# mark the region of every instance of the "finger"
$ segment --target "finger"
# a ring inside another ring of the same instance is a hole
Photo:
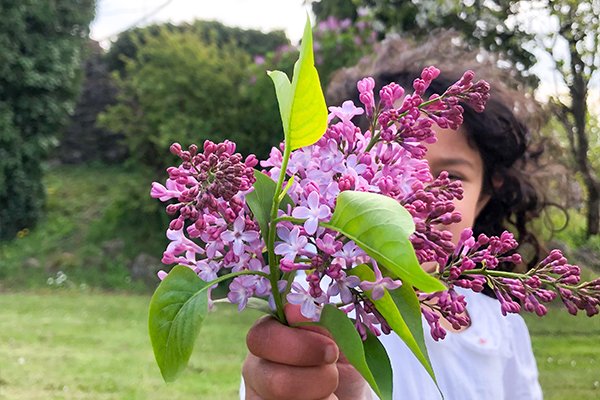
[[[245,382],[245,395],[244,399],[247,400],[262,400],[261,398],[247,382]]]
[[[343,399],[350,398],[365,399],[370,398],[371,389],[367,383],[357,370],[350,364],[346,362],[338,361],[337,365],[338,371],[338,386],[335,393],[338,397]]]
[[[301,313],[301,307],[298,305],[289,304],[289,303],[284,306],[284,310],[288,324],[292,325],[304,322],[311,322],[313,321],[305,317]],[[324,328],[319,326],[311,325],[303,325],[301,326],[297,326],[297,328],[308,330],[319,333],[328,337],[331,337],[331,334]]]
[[[327,397],[319,400],[338,400],[338,397],[334,394],[332,394]]]
[[[337,387],[338,383],[338,372],[335,364],[328,364],[312,367],[298,367],[275,363],[259,358],[249,354],[243,367],[242,372],[247,386],[260,398],[267,400],[306,400],[329,399]]]
[[[277,363],[296,366],[314,366],[335,363],[339,354],[337,346],[331,338],[312,331],[285,326],[272,318],[262,318],[249,330],[246,340],[249,351],[256,356]]]

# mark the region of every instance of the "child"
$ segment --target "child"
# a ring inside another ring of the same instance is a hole
[[[456,242],[463,228],[472,226],[475,234],[498,235],[510,227],[521,244],[527,243],[534,251],[533,258],[537,258],[539,247],[535,237],[528,232],[526,222],[539,213],[543,205],[525,170],[525,161],[529,156],[529,131],[514,113],[514,98],[503,95],[497,82],[490,81],[493,93],[483,113],[476,113],[465,105],[464,124],[458,131],[436,128],[437,142],[428,146],[427,158],[434,177],[447,170],[452,178],[462,180],[465,198],[455,203],[462,216],[462,222],[448,226]],[[542,398],[528,332],[523,320],[519,315],[502,316],[499,303],[492,296],[456,288],[466,299],[471,325],[459,331],[453,331],[450,325],[441,323],[449,332],[444,340],[434,341],[428,333],[428,325],[424,324],[427,348],[439,385],[447,400],[496,399],[533,400]],[[376,398],[360,375],[346,362],[332,339],[323,331],[316,328],[291,328],[267,318],[258,321],[248,334],[247,342],[250,352],[244,364],[243,373],[246,399],[365,399]],[[345,88],[347,82],[354,83],[363,76],[372,75],[380,87],[393,81],[408,90],[424,65],[416,66],[409,54],[418,54],[428,64],[437,64],[424,57],[426,45],[409,53],[397,52],[398,41],[387,41],[375,61],[346,72],[332,84],[338,101],[355,96]],[[397,335],[392,334],[379,337],[390,356],[394,375],[394,399],[432,400],[441,398],[433,381]],[[441,93],[461,76],[438,64],[443,74],[432,83],[428,94]],[[289,305],[286,311],[289,323],[300,322],[302,318],[297,308]],[[478,78],[490,80],[489,76],[470,65],[453,68],[460,73],[467,69],[475,69]]]

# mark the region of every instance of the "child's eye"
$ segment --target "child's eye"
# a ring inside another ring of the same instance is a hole
[[[454,173],[449,173],[449,179],[453,181],[459,180],[463,181],[464,179],[464,177],[462,175]]]

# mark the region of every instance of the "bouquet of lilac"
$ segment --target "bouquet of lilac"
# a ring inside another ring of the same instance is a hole
[[[463,196],[460,181],[450,180],[446,172],[433,177],[424,158],[426,150],[423,144],[435,141],[432,124],[457,129],[462,122],[462,102],[481,112],[488,98],[489,84],[475,80],[470,70],[444,93],[424,99],[424,93],[440,70],[428,66],[414,82],[411,95],[394,82],[382,88],[376,105],[373,78],[364,78],[357,83],[361,108],[349,100],[327,112],[313,60],[310,25],[307,24],[292,82],[281,71],[268,72],[276,87],[285,139],[279,148],[273,148],[268,159],[260,163],[265,172],[256,171],[258,160],[252,154],[244,159],[229,140],[219,144],[206,141],[202,149],[192,144],[186,151],[177,143],[170,150],[182,160],[179,166],[169,167],[167,184],[153,183],[151,196],[170,203],[165,210],[173,217],[166,235],[171,241],[163,255],[164,264],[179,264],[168,273],[160,272],[161,282],[150,305],[150,332],[157,361],[165,380],[172,380],[185,367],[202,322],[212,304],[211,290],[222,282],[229,281],[227,299],[239,307],[261,308],[285,323],[284,303],[299,304],[304,317],[328,329],[349,361],[360,372],[380,398],[392,398],[390,361],[376,336],[394,331],[400,336],[435,380],[423,340],[421,314],[427,319],[434,339],[443,339],[446,333],[439,322],[443,316],[457,329],[470,323],[465,315],[465,299],[453,289],[457,286],[480,292],[488,284],[495,292],[503,313],[519,312],[521,308],[542,315],[546,313],[545,304],[559,296],[572,314],[583,308],[589,315],[597,314],[600,302],[600,279],[580,284],[579,268],[569,264],[559,251],[554,251],[527,274],[495,270],[500,263],[518,263],[522,260],[515,251],[518,244],[508,231],[499,237],[475,236],[469,228],[463,231],[456,245],[444,226],[461,220],[452,203]],[[365,113],[371,126],[364,132],[352,122],[353,118]],[[439,266],[434,274],[426,274],[420,264],[433,261]]]

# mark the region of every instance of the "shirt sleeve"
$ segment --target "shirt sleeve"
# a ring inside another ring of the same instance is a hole
[[[506,317],[511,326],[511,350],[510,355],[505,365],[503,377],[506,400],[539,400],[543,399],[542,391],[538,379],[538,371],[536,361],[532,349],[530,336],[526,325],[523,319],[520,315],[510,315]]]

